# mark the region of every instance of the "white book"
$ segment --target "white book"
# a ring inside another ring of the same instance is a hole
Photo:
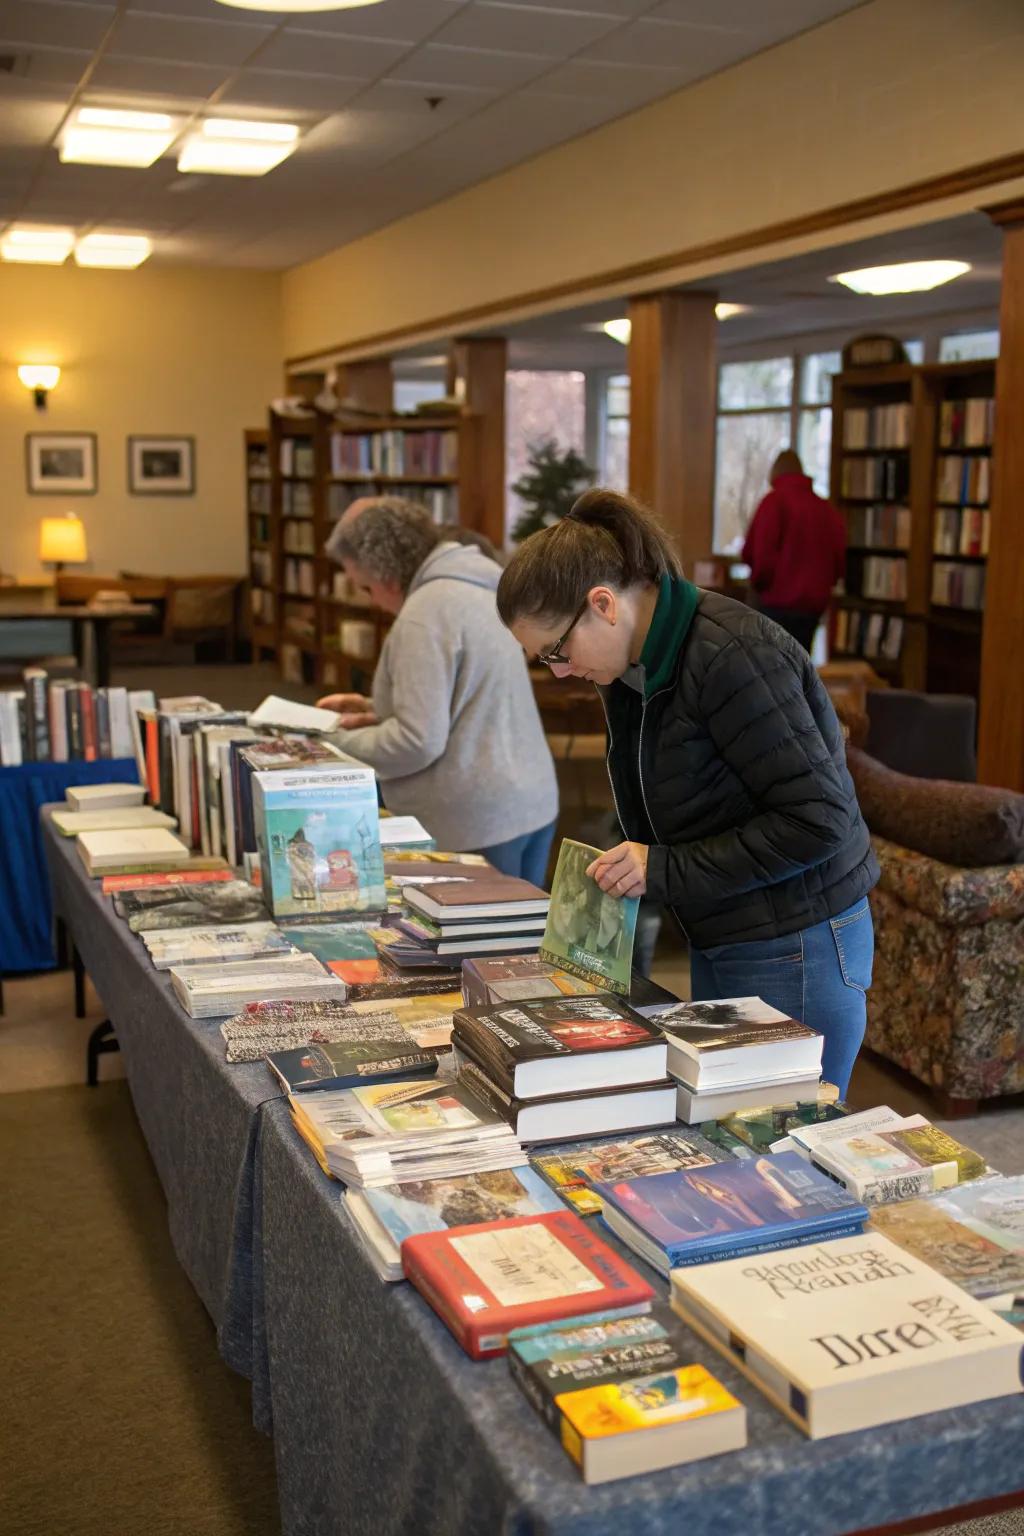
[[[401,844],[428,844],[434,842],[431,835],[415,816],[389,816],[380,818],[380,837],[382,848],[394,847]]]
[[[270,694],[248,717],[248,724],[253,727],[268,727],[301,732],[332,732],[339,729],[339,717],[337,712],[299,703]]]
[[[145,790],[142,785],[126,783],[107,783],[75,786],[69,787],[66,792],[67,802],[73,811],[93,811],[144,806]]]
[[[122,828],[85,832],[78,836],[76,846],[88,872],[92,875],[110,867],[120,868],[135,865],[147,865],[157,860],[168,863],[186,863],[190,855],[189,849],[167,829],[162,827],[145,827],[141,828]]]
[[[21,738],[18,719],[18,699],[25,696],[18,691],[0,692],[0,762],[4,766],[19,766],[22,762],[22,753]]]
[[[811,1438],[821,1438],[1019,1393],[1022,1334],[990,1309],[880,1234],[865,1234],[671,1271],[672,1306],[684,1321],[720,1351]]]
[[[125,758],[133,755],[134,748],[127,688],[112,685],[107,691],[110,726],[111,748],[112,757]]]
[[[736,1111],[814,1101],[818,1092],[819,1075],[816,1071],[813,1075],[776,1079],[770,1078],[758,1083],[715,1089],[699,1093],[677,1080],[677,1117],[685,1123],[693,1125],[717,1119]]]
[[[694,1090],[758,1083],[769,1077],[797,1077],[820,1069],[824,1037],[756,997],[742,997],[677,1003],[657,1012],[654,1019],[666,1034],[669,1045],[669,1071]]]
[[[140,711],[153,711],[156,707],[156,697],[152,689],[141,689],[128,691],[128,706],[133,750],[136,758],[140,780],[143,784],[147,783],[147,768],[143,732],[140,717]]]
[[[229,965],[173,967],[170,972],[173,988],[192,1018],[221,1017],[234,1014],[249,1001],[345,1000],[348,989],[342,980],[319,969],[319,974],[307,973],[296,966],[278,966],[276,958],[265,961],[238,962],[247,969],[241,974]]]
[[[66,700],[69,684],[62,680],[55,680],[50,683],[48,691],[48,712],[50,735],[50,757],[55,762],[67,762],[70,756],[69,749],[66,707]]]
[[[138,804],[110,808],[63,811],[59,809],[53,813],[52,822],[64,836],[79,836],[84,833],[111,830],[173,828],[176,824],[175,817],[146,805]]]
[[[884,1105],[846,1116],[838,1120],[828,1121],[815,1125],[793,1127],[788,1135],[795,1144],[795,1149],[809,1160],[820,1149],[835,1141],[841,1141],[853,1135],[896,1129],[903,1124],[903,1117],[889,1107]]]

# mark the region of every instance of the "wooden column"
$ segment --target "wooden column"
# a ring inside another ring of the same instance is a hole
[[[630,299],[631,333],[629,347],[630,399],[629,475],[631,492],[653,509],[676,540],[686,572],[692,572],[695,561],[713,552],[713,495],[716,417],[716,294],[706,292],[666,292]]]
[[[455,339],[450,346],[448,370],[448,393],[459,397],[461,408],[475,419],[459,435],[459,522],[487,536],[500,549],[505,543],[505,376],[507,364],[507,343],[504,338],[484,337]]]
[[[1000,351],[996,372],[995,430],[992,468],[990,549],[987,567],[982,643],[979,746],[979,781],[1024,792],[1024,521],[1024,256],[1024,199],[987,210],[1004,232],[1000,325]]]
[[[375,358],[339,366],[335,391],[339,400],[362,410],[376,412],[382,415],[390,415],[393,409],[393,385],[391,363],[389,358]]]

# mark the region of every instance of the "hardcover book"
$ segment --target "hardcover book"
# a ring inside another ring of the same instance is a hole
[[[600,1184],[595,1186],[604,1206],[602,1218],[621,1239],[664,1274],[675,1267],[779,1248],[863,1229],[868,1212],[837,1185],[792,1152],[777,1155]]]
[[[437,1058],[413,1047],[407,1041],[361,1042],[346,1040],[341,1042],[310,1044],[302,1048],[271,1052],[267,1056],[267,1065],[288,1093],[340,1089],[361,1084],[430,1077],[437,1073]]]
[[[473,919],[543,915],[548,911],[549,897],[545,891],[527,881],[488,870],[470,882],[454,881],[433,882],[425,886],[408,885],[403,888],[403,898],[410,908],[443,926]]]
[[[253,774],[253,807],[264,895],[274,915],[385,910],[386,904],[375,777],[371,769],[340,762],[302,770]]]
[[[552,888],[547,924],[540,950],[541,959],[621,995],[629,993],[633,948],[639,904],[639,898],[622,898],[603,891],[585,871],[602,851],[566,838],[560,847]]]
[[[791,1150],[789,1145],[779,1145],[788,1142],[791,1128],[828,1123],[847,1116],[848,1112],[845,1106],[838,1103],[813,1101],[738,1111],[725,1116],[723,1122],[726,1129],[757,1152],[761,1153],[776,1150]]]
[[[234,872],[225,866],[221,869],[201,869],[181,868],[165,871],[142,872],[137,874],[107,875],[102,878],[101,888],[103,894],[115,894],[119,892],[142,890],[230,881],[235,879]]]
[[[518,1326],[604,1311],[643,1312],[650,1310],[653,1289],[574,1214],[565,1210],[416,1235],[402,1242],[403,1270],[472,1358],[481,1359],[504,1353],[509,1331]]]
[[[145,805],[128,805],[114,808],[55,811],[51,818],[54,826],[63,836],[76,837],[83,833],[128,828],[174,828],[177,824],[175,817]]]
[[[142,785],[125,783],[108,783],[73,786],[69,786],[66,792],[66,799],[71,809],[77,811],[120,808],[143,805],[146,791]]]
[[[608,1135],[665,1126],[674,1123],[675,1090],[671,1079],[560,1093],[552,1097],[517,1098],[496,1083],[480,1063],[456,1049],[460,1080],[466,1081],[477,1094],[507,1121],[522,1143],[557,1142],[582,1137]]]
[[[669,1069],[690,1088],[698,1091],[777,1078],[791,1078],[820,1071],[823,1037],[757,998],[747,997],[676,1004],[654,1015],[669,1040]]]
[[[924,1198],[907,1200],[880,1207],[872,1212],[871,1227],[975,1297],[983,1298],[1024,1293],[1024,1233],[1019,1246],[1012,1248],[994,1240],[973,1224],[968,1224],[950,1201],[956,1190]]]
[[[666,1075],[666,1045],[658,1029],[609,993],[580,997],[563,997],[556,1001],[538,1000],[507,1006],[460,1009],[454,1014],[453,1041],[485,1067],[498,1085],[519,1099],[663,1080]]]
[[[672,1306],[685,1322],[722,1353],[811,1438],[821,1438],[1018,1393],[1021,1389],[1022,1335],[991,1310],[879,1233],[866,1233],[764,1255],[683,1269],[672,1274]]]
[[[123,828],[81,833],[76,840],[76,847],[88,873],[92,875],[116,868],[146,867],[157,861],[166,867],[172,863],[188,863],[191,851],[166,828]]]
[[[898,1129],[878,1133],[883,1141],[910,1154],[920,1165],[938,1165],[953,1161],[956,1165],[959,1182],[968,1181],[984,1175],[988,1171],[985,1159],[921,1116],[907,1117]]]
[[[956,1185],[959,1177],[957,1162],[951,1157],[942,1162],[924,1162],[892,1141],[887,1134],[863,1131],[843,1139],[830,1140],[812,1152],[812,1163],[830,1175],[859,1199],[872,1206],[892,1200],[911,1198]]]
[[[576,1146],[529,1154],[531,1163],[580,1215],[589,1215],[601,1212],[602,1202],[593,1187],[596,1183],[643,1177],[682,1168],[703,1167],[720,1160],[714,1149],[700,1137],[689,1139],[667,1132],[607,1142],[582,1142]]]
[[[508,1360],[513,1378],[579,1468],[585,1482],[594,1484],[671,1466],[746,1446],[746,1410],[704,1366],[692,1363],[687,1345],[650,1317],[639,1317],[523,1337],[513,1332],[509,1339]]]

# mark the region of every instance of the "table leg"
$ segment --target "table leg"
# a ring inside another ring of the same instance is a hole
[[[110,1019],[104,1019],[90,1034],[87,1046],[87,1086],[94,1087],[98,1085],[98,1059],[101,1054],[115,1052],[120,1049]]]
[[[74,980],[75,1017],[81,1019],[86,1016],[85,985],[86,975],[84,964],[76,947],[72,946],[72,961]]]

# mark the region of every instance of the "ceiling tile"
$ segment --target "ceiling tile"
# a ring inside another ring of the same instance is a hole
[[[276,35],[261,52],[256,62],[261,69],[277,69],[299,73],[336,74],[343,78],[374,79],[383,74],[407,52],[407,45],[401,42],[345,37],[305,30],[289,29]]]
[[[639,19],[584,50],[581,57],[619,64],[668,67],[681,71],[690,78],[718,69],[745,56],[750,50],[749,40],[738,32],[691,27],[674,22]]]
[[[653,18],[673,20],[693,25],[740,30],[751,36],[768,33],[778,40],[808,27],[817,25],[858,6],[863,0],[780,0],[768,7],[763,0],[661,0],[648,14]]]
[[[637,15],[643,12],[649,7],[651,0],[557,0],[557,9],[621,18]],[[551,0],[511,0],[517,7],[534,11],[552,9]],[[489,4],[492,0],[476,0],[481,4]]]
[[[365,82],[356,79],[348,80],[330,76],[300,75],[279,71],[245,70],[236,77],[220,99],[220,104],[291,113],[295,115],[329,113],[335,112],[365,87]]]
[[[30,51],[28,68],[23,78],[61,84],[76,85],[81,78],[93,55],[92,51],[51,48],[36,45]]]
[[[129,9],[133,12],[144,13],[156,13],[177,18],[189,17],[229,25],[251,26],[260,21],[260,14],[219,3],[219,0],[128,0]],[[277,25],[281,19],[277,12],[266,17],[266,25]]]
[[[10,80],[4,84],[0,140],[5,150],[25,147],[38,149],[47,144],[59,126],[66,111],[66,91],[59,87],[18,80]]]
[[[508,3],[492,4],[471,4],[463,8],[432,38],[432,42],[468,47],[538,54],[554,58],[562,58],[595,41],[620,23],[620,19],[609,15],[596,15],[559,9],[541,9]]]
[[[169,95],[205,99],[224,82],[228,72],[224,67],[141,59],[104,57],[99,60],[88,86],[89,97],[98,100],[106,89],[145,95]]]
[[[609,115],[669,93],[678,86],[678,70],[641,66],[621,65],[592,60],[577,59],[562,64],[545,76],[539,86],[545,93],[589,96],[604,100],[609,105]]]
[[[539,56],[488,51],[428,44],[419,49],[391,71],[390,78],[416,82],[426,86],[461,86],[503,90],[512,89],[534,78],[550,67],[550,60]]]
[[[444,25],[468,0],[387,0],[388,3],[334,12],[305,13],[288,21],[288,27],[322,32],[341,33],[354,38],[369,38],[404,42],[409,45],[417,44]]]
[[[3,0],[0,10],[0,41],[21,44],[46,44],[67,48],[93,49],[100,42],[114,14],[113,4],[77,4],[57,3],[53,0]]]
[[[129,12],[119,21],[109,45],[109,53],[113,56],[189,62],[199,60],[206,66],[232,66],[240,64],[274,33],[273,22],[263,25],[245,25],[203,21],[193,18],[135,12]]]

